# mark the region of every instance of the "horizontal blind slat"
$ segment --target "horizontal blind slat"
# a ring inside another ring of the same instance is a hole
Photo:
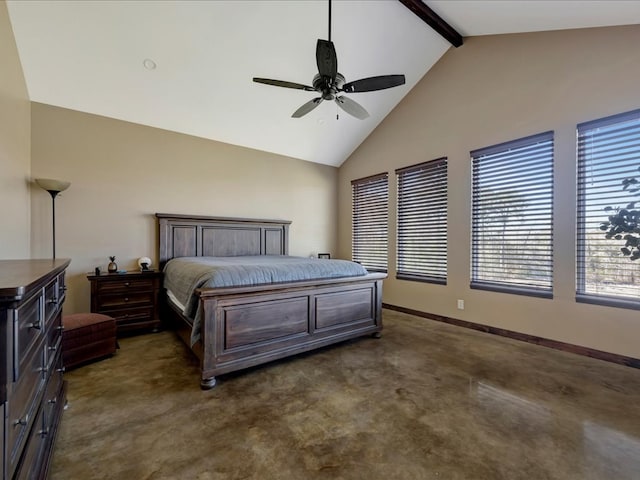
[[[397,258],[399,278],[406,280],[417,280],[442,284],[446,283],[447,269],[447,158],[441,158],[414,166],[396,170],[398,195],[397,214]]]
[[[387,267],[388,208],[388,174],[384,173],[363,179],[352,181],[352,259],[360,263],[366,268],[373,271],[386,271]]]
[[[547,132],[472,152],[472,284],[492,285],[497,289],[513,286],[519,287],[516,293],[538,295],[540,289],[552,291],[553,229],[553,132]]]

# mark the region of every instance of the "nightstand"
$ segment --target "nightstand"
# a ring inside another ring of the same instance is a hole
[[[91,312],[104,314],[115,318],[116,322],[118,335],[131,331],[149,328],[156,332],[160,326],[158,302],[162,279],[162,272],[158,271],[142,272],[136,270],[123,273],[113,273],[97,275],[88,273],[87,277],[91,284]]]

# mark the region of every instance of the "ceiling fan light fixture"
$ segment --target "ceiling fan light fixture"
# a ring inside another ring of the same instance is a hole
[[[387,75],[365,78],[346,83],[343,75],[338,72],[337,56],[334,45],[331,39],[331,0],[329,0],[329,19],[328,40],[318,39],[316,49],[316,61],[318,72],[313,78],[312,87],[294,82],[254,77],[252,81],[273,86],[317,92],[320,96],[309,101],[301,106],[292,114],[292,118],[299,118],[307,114],[314,109],[324,100],[333,101],[347,113],[361,120],[368,118],[369,114],[361,105],[347,97],[340,95],[340,93],[354,93],[376,91],[399,86],[405,84],[405,75]]]

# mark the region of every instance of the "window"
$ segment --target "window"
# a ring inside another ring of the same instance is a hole
[[[353,216],[352,233],[352,259],[371,271],[387,272],[388,207],[388,174],[384,173],[374,176],[352,181]]]
[[[397,273],[396,278],[446,284],[447,276],[447,158],[441,158],[413,166],[396,170],[398,186],[397,235]]]
[[[552,298],[553,254],[553,132],[544,133],[471,152],[473,167],[472,248],[472,272],[471,287],[481,289]]]
[[[640,110],[621,114],[581,124],[577,126],[578,140],[578,194],[577,237],[577,301],[640,309],[640,260],[630,260],[636,248],[629,248],[626,256],[622,251],[627,243],[625,237],[628,233],[622,232],[607,239],[607,228],[603,224],[611,216],[624,209],[630,216],[630,220],[635,223],[635,233],[632,237],[638,238],[638,209],[635,204],[640,204],[640,193],[637,182],[624,187],[630,178],[640,181]]]

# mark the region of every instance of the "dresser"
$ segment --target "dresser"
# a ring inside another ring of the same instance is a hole
[[[136,330],[145,329],[157,330],[160,326],[158,302],[162,279],[162,272],[156,271],[131,271],[122,273],[113,273],[96,275],[92,274],[86,275],[91,284],[91,312],[105,314],[115,318],[116,322],[118,335]]]
[[[0,371],[0,402],[3,421],[2,450],[2,468],[0,476],[3,480],[16,479],[43,479],[47,476],[56,435],[65,402],[66,384],[63,380],[62,358],[61,354],[62,306],[65,299],[65,270],[70,263],[70,259],[44,260],[0,260],[0,333],[2,364]]]

